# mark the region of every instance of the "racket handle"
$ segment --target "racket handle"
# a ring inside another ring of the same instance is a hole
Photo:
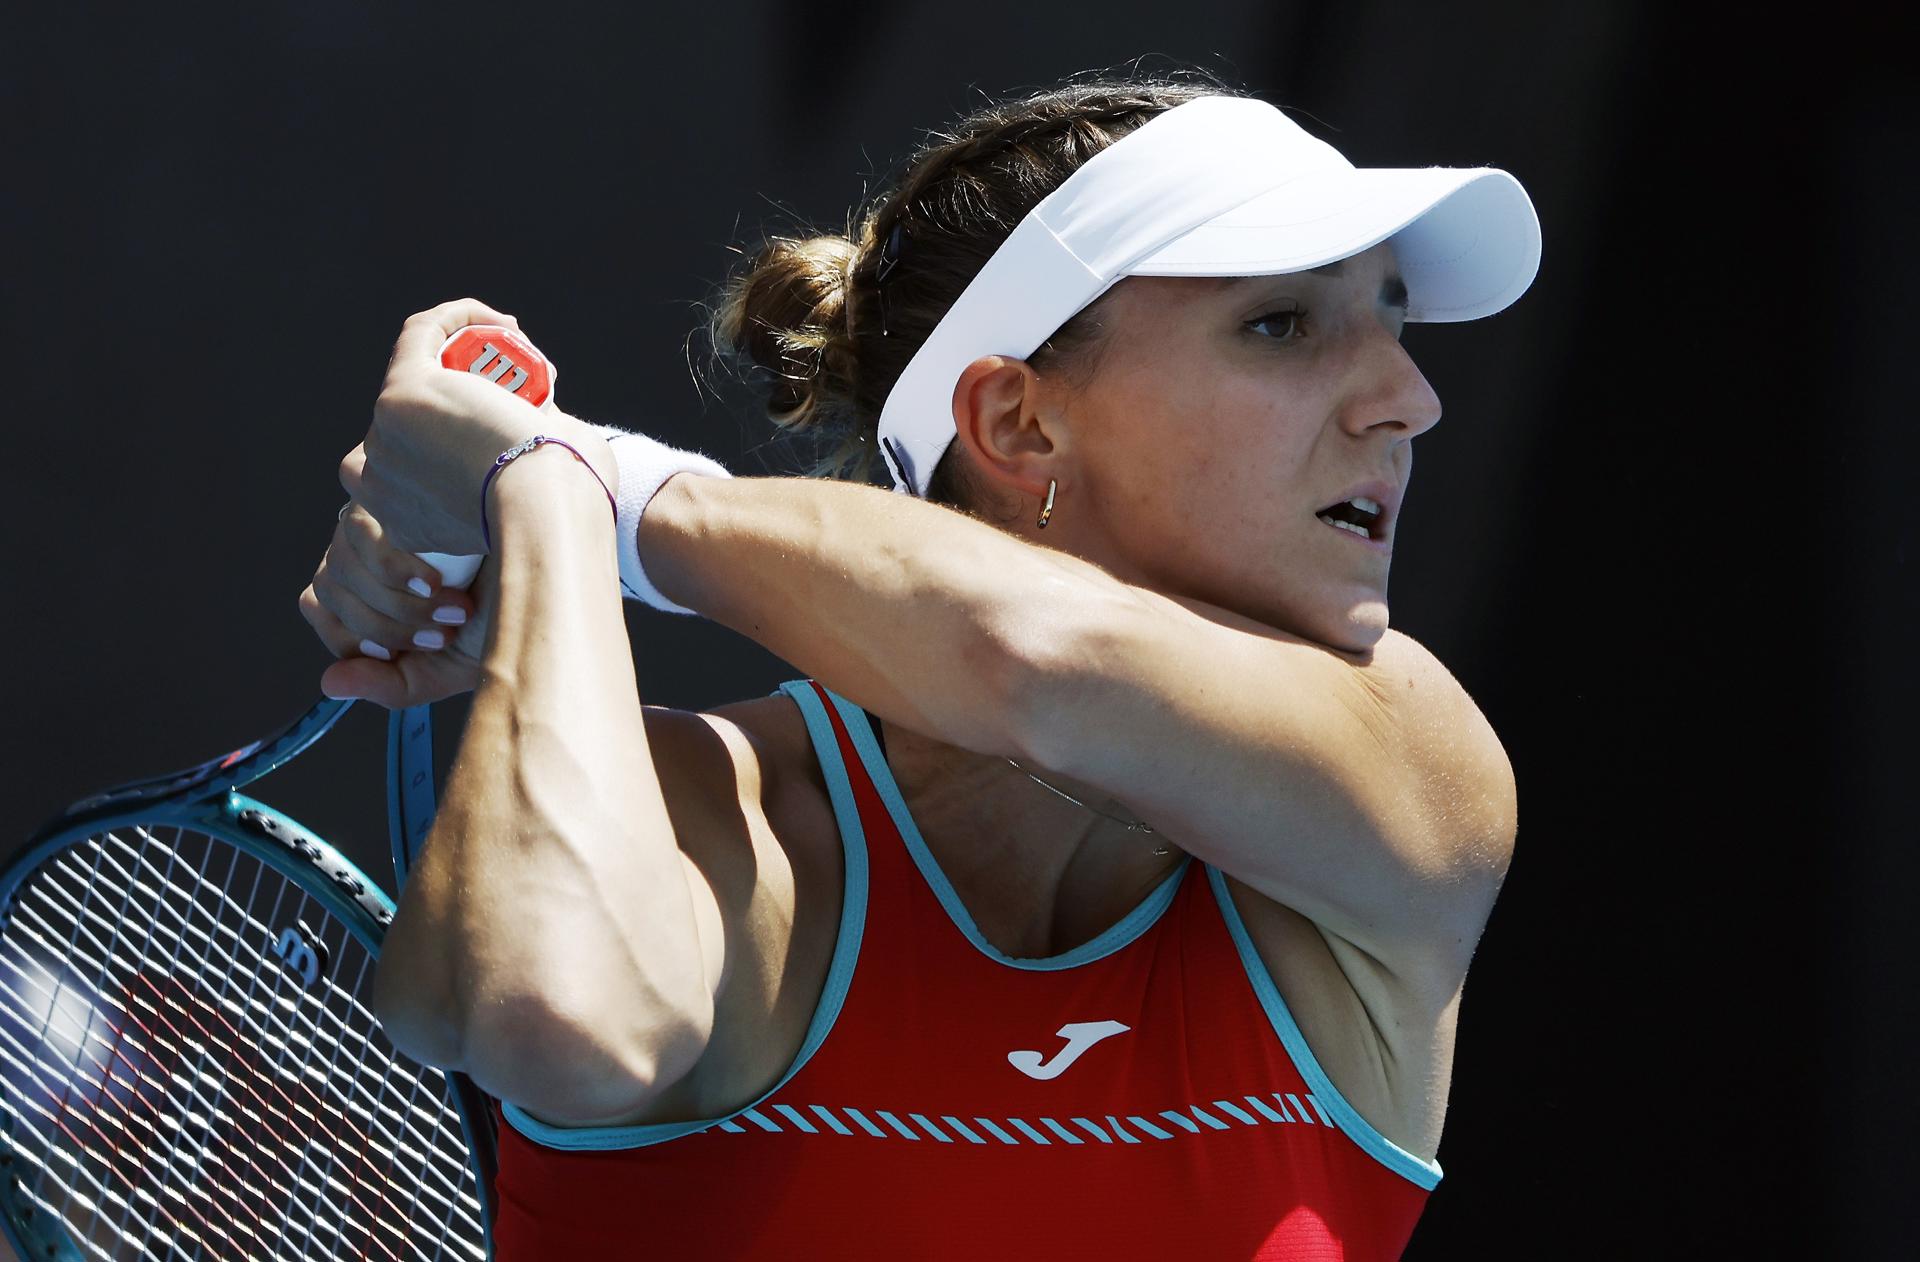
[[[469,372],[498,384],[538,408],[550,402],[558,370],[523,334],[506,326],[479,324],[460,329],[444,343],[440,355],[442,367]],[[417,553],[419,557],[439,571],[446,586],[464,590],[471,582],[485,558],[483,554],[459,555],[440,553]]]
[[[471,582],[485,558],[482,554],[464,555],[424,552],[415,554],[440,572],[443,586],[464,590]]]

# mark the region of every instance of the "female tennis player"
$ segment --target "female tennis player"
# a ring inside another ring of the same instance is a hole
[[[1086,80],[983,108],[924,146],[844,236],[767,240],[713,304],[715,344],[772,374],[771,416],[838,444],[810,477],[732,478],[710,458],[527,404],[437,364],[438,344],[462,325],[514,319],[472,299],[409,320],[365,440],[341,466],[353,503],[300,606],[335,655],[322,687],[396,707],[474,689],[471,718],[380,963],[375,1009],[409,1053],[464,1072],[500,1100],[499,1257],[1385,1259],[1399,1256],[1433,1187],[1464,976],[1513,852],[1516,789],[1501,743],[1468,695],[1431,653],[1388,626],[1387,576],[1416,437],[1439,421],[1441,404],[1400,341],[1405,322],[1473,320],[1514,303],[1538,271],[1539,226],[1521,185],[1493,168],[1358,169],[1263,100],[1178,76]],[[619,600],[628,594],[725,624],[807,673],[771,694],[696,713],[640,704]],[[492,552],[471,592],[448,591],[414,551],[478,552]]]

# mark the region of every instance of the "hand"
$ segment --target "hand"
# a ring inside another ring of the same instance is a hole
[[[438,355],[448,337],[471,323],[492,323],[519,329],[516,319],[471,298],[446,303],[408,318],[397,341],[367,436],[340,464],[340,481],[351,497],[382,525],[386,541],[402,551],[472,555],[484,553],[479,493],[498,454],[537,433],[546,433],[576,446],[608,483],[618,475],[611,449],[596,428],[558,410],[551,395],[539,410],[484,378],[442,366]]]
[[[497,600],[497,564],[483,563],[469,590],[443,587],[434,568],[394,543],[378,521],[358,503],[344,513],[311,584],[300,594],[299,609],[330,651],[341,659],[322,672],[321,689],[326,696],[365,698],[392,710],[436,701],[476,688],[492,610]],[[412,638],[420,631],[439,631],[445,643],[442,649],[418,648]],[[465,621],[454,625],[434,620],[435,609],[459,609]],[[408,586],[411,579],[424,582],[432,594],[423,598]],[[365,654],[364,644],[373,644],[392,660]]]

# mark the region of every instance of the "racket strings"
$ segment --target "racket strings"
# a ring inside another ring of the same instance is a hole
[[[398,1114],[390,1101],[375,1098],[364,1092],[351,1093],[340,1103],[364,1125],[396,1147],[404,1142],[387,1128],[395,1122],[409,1131],[416,1147],[429,1143],[416,1122],[432,1125],[438,1120],[437,1112],[419,1103],[419,1081],[407,1075],[415,1089],[408,1103],[412,1119]],[[272,1050],[289,1056],[303,1050],[310,1052],[328,1044],[329,1032],[317,1030],[313,1021],[301,1021],[304,1030],[278,1031],[272,1023],[282,1014],[249,995],[240,998],[250,1006],[249,1015],[261,1031],[261,1038]],[[457,1158],[441,1149],[425,1149],[435,1159],[435,1174],[450,1192],[465,1170]],[[252,978],[275,966],[256,950],[244,935],[232,934],[217,949],[251,953],[254,966],[246,971]],[[352,1025],[338,1025],[332,1034],[358,1043],[362,1065],[375,1045]],[[216,949],[211,940],[190,930],[195,950],[204,953]],[[153,926],[163,938],[177,939],[172,929],[161,921]],[[259,941],[271,937],[265,925],[255,919],[255,936]],[[355,1001],[352,1009],[370,1024],[373,1018]],[[339,1081],[359,1086],[359,1076],[345,1075]],[[96,869],[90,878],[108,885],[108,879]],[[288,1000],[283,1009],[298,1013],[301,1009]],[[363,958],[357,987],[371,958]],[[227,1007],[234,1007],[232,996],[220,996]],[[390,1072],[395,1062],[382,1056],[382,1062]],[[100,962],[92,959],[88,964],[98,972]],[[438,1084],[438,1071],[428,1071]],[[322,1100],[320,1107],[327,1108],[331,1103]],[[281,891],[296,887],[282,884]]]
[[[149,1036],[144,1046],[139,1040],[126,1037],[123,1025],[121,1038],[116,1040],[113,1052],[116,1059],[123,1062],[127,1060],[127,1047],[131,1046],[135,1054],[149,1054],[153,1045],[159,1043],[168,1043],[167,1051],[177,1051],[180,1041],[178,1036],[170,1042],[163,1037],[157,1037],[152,1023],[157,1018],[165,1021],[168,1008],[178,1008],[177,1004],[169,1004],[165,997],[156,993],[152,995],[135,995],[131,1010],[123,1009],[131,1022]],[[195,1143],[191,1160],[182,1160],[182,1147],[177,1142],[165,1150],[167,1155],[187,1176],[201,1173],[199,1166],[202,1145]],[[195,1135],[185,1133],[191,1128],[181,1126],[175,1122],[170,1129],[176,1133],[161,1137],[171,1141],[195,1141]],[[84,1144],[82,1137],[74,1134],[68,1118],[64,1113],[55,1119],[69,1140],[77,1144]],[[185,1113],[191,1118],[190,1105],[198,1101],[168,1100],[175,1113]],[[163,1124],[173,1122],[173,1113],[156,1111],[156,1116]],[[194,1081],[194,1077],[186,1077],[176,1074],[169,1085],[176,1089],[182,1081]],[[221,1234],[211,1223],[203,1219],[201,1226],[216,1235]],[[91,1125],[94,1116],[82,1114],[80,1125]],[[106,1190],[109,1198],[126,1207],[123,1199],[113,1196],[109,1186]],[[283,1118],[287,1115],[284,1109],[273,1109],[270,1104],[267,1109]],[[254,1172],[272,1182],[271,1178],[255,1164]],[[257,1119],[259,1115],[257,1110],[248,1109],[242,1108]],[[143,1120],[130,1111],[129,1116],[135,1123]],[[93,1126],[94,1133],[104,1140],[108,1139]],[[101,1063],[97,1054],[90,1057],[96,1065]],[[137,978],[137,984],[147,984],[146,978]],[[199,1191],[196,1185],[188,1184],[189,1190]],[[198,1073],[205,1074],[205,1067],[196,1067]],[[241,1187],[250,1189],[250,1185],[242,1180]],[[110,1073],[111,1066],[101,1066]],[[71,1100],[64,1102],[71,1109]],[[108,1120],[114,1120],[111,1114],[107,1114]],[[213,1112],[221,1117],[217,1108]],[[216,1160],[215,1164],[225,1165]],[[215,1039],[217,1045],[221,1040]]]
[[[120,1039],[109,1045],[111,1059],[102,1059],[94,1013],[88,1012],[82,1028],[62,1046],[54,1044],[57,1060],[51,1061],[24,1048],[38,1070],[53,1069],[52,1086],[40,1092],[45,1101],[35,1101],[43,1118],[66,1138],[73,1152],[54,1148],[50,1155],[68,1168],[70,1174],[91,1184],[99,1196],[89,1196],[83,1186],[68,1187],[68,1201],[89,1211],[84,1234],[91,1241],[102,1217],[118,1209],[122,1224],[133,1214],[159,1212],[165,1217],[176,1218],[140,1184],[133,1183],[113,1167],[123,1155],[154,1154],[165,1160],[174,1156],[173,1134],[159,1134],[152,1121],[127,1108],[123,1118],[102,1110],[77,1111],[73,1097],[75,1082],[84,1083],[83,1102],[114,1092],[151,1102],[136,1093],[141,1077]],[[16,950],[13,970],[53,1013],[71,1017],[77,991],[66,988],[36,960],[22,960]],[[82,1158],[107,1152],[106,1175],[118,1175],[127,1185],[131,1200],[103,1178],[100,1161],[83,1162]],[[35,1198],[43,1208],[59,1213],[58,1207],[41,1195]],[[64,1216],[71,1227],[82,1227],[69,1207]],[[76,1132],[76,1127],[102,1141],[90,1149],[86,1136]],[[126,1123],[145,1128],[147,1134],[128,1134]],[[99,1071],[95,1077],[79,1065],[79,1057]],[[99,1129],[102,1120],[118,1133],[110,1137]],[[79,1069],[78,1073],[59,1074],[63,1063]],[[155,1111],[155,1117],[164,1120],[169,1115]],[[123,1141],[131,1141],[132,1148],[123,1150]],[[123,1225],[116,1234],[127,1235]],[[18,1039],[8,1039],[18,1049]]]
[[[362,1061],[372,1046],[361,1030],[371,1025],[371,1015],[352,998],[352,992],[337,986],[329,986],[332,997],[346,1001],[346,1005],[363,1023],[361,1028],[336,1022],[333,1031],[315,1030],[313,1022],[302,1022],[303,1029],[275,1031],[271,1025],[265,1027],[269,1042],[277,1043],[289,1056],[300,1056],[302,1067],[309,1076],[315,1074],[312,1056],[328,1046],[337,1052],[341,1045],[336,1036],[343,1030],[358,1041]],[[254,932],[249,935],[234,935],[229,947],[250,952],[253,966],[245,970],[247,976],[257,981],[262,975],[279,976],[279,970],[250,944],[271,939],[270,927],[254,918]],[[394,1111],[389,1103],[366,1099],[363,1092],[361,1100],[348,1095],[344,1103],[358,1113],[363,1123],[372,1125],[377,1133],[385,1129],[379,1120],[366,1115],[366,1104],[372,1104],[391,1119]],[[275,913],[281,916],[305,917],[311,911],[303,892],[283,883],[279,888],[282,894],[292,890],[301,900],[290,912],[276,901]],[[330,1078],[339,1083],[354,1083],[354,1076],[340,1073],[337,1063],[327,1066]],[[363,979],[371,958],[362,953],[356,984]],[[457,1178],[464,1170],[450,1157],[441,1152],[442,1160],[452,1168]],[[425,1144],[426,1138],[416,1127],[408,1126],[416,1143]],[[277,1006],[296,1012],[300,1010],[282,995]],[[309,1102],[315,1107],[328,1108],[329,1101],[316,1099]],[[165,935],[170,927],[162,920],[156,925]],[[383,1055],[381,1060],[390,1068],[395,1065],[391,1058]],[[195,943],[195,950],[205,950],[206,943]],[[283,1109],[270,1110],[280,1117],[286,1116]],[[143,864],[150,874],[157,877],[150,864]],[[408,1076],[417,1094],[419,1084]],[[435,1118],[429,1116],[425,1118],[430,1126]],[[398,1138],[387,1132],[389,1140]],[[269,1012],[269,1017],[283,1014]],[[439,1084],[439,1074],[432,1075]],[[276,917],[270,912],[269,921]]]
[[[327,1001],[324,1005],[309,1004],[279,992],[256,999],[252,985],[263,976],[281,977],[285,970],[265,954],[262,944],[276,940],[272,924],[298,923],[318,908],[298,886],[282,881],[277,884],[275,905],[265,918],[255,917],[249,904],[237,918],[249,932],[220,920],[213,921],[211,934],[188,922],[178,928],[196,939],[193,949],[203,953],[230,952],[248,955],[250,987],[243,1001],[262,1022],[262,1037],[290,1056],[298,1050],[310,1055],[325,1047],[337,1052],[341,1044],[356,1045],[362,1063],[370,1053],[387,1072],[399,1068],[386,1042],[369,1037],[378,1022],[357,997],[373,957],[355,948],[361,964],[351,987],[340,986],[332,973],[320,974],[313,989]],[[391,1101],[364,1092],[343,1101],[346,1106],[363,1112],[362,1123],[372,1126],[398,1125],[409,1131],[414,1142],[438,1158],[457,1184],[466,1167],[457,1155],[430,1147],[427,1135],[419,1128],[437,1126],[443,1114],[437,1099],[426,1105],[414,1098],[408,1111],[397,1110]],[[401,1072],[411,1080],[423,1075],[432,1080],[437,1092],[444,1076],[432,1067],[411,1067]],[[289,891],[297,894],[301,902],[291,910],[284,909],[281,902]],[[176,928],[156,921],[155,929],[171,937]],[[135,863],[153,873],[153,865],[135,853]],[[384,1116],[385,1122],[365,1115],[364,1105]],[[319,1028],[319,1017],[331,1019],[326,1029]],[[259,872],[264,866],[247,860]]]
[[[322,1007],[282,993],[258,996],[253,988],[262,976],[279,977],[284,971],[278,961],[268,958],[260,944],[275,940],[271,924],[300,921],[314,911],[310,899],[291,882],[277,882],[275,903],[265,917],[254,916],[250,902],[237,918],[248,930],[216,920],[210,932],[190,923],[171,925],[156,919],[153,929],[165,938],[192,937],[192,950],[204,958],[231,953],[246,956],[249,987],[243,996],[217,995],[223,1006],[245,1009],[234,1014],[257,1024],[260,1039],[286,1058],[354,1045],[362,1065],[370,1055],[387,1075],[397,1071],[416,1086],[421,1075],[431,1080],[437,1093],[443,1078],[438,1070],[425,1067],[401,1069],[384,1042],[369,1037],[377,1022],[357,997],[372,957],[356,951],[361,963],[351,988],[339,985],[332,974],[322,974],[314,984],[329,1002]],[[396,1125],[407,1131],[415,1146],[436,1159],[437,1172],[457,1186],[466,1166],[457,1155],[433,1147],[425,1130],[438,1124],[443,1114],[438,1099],[423,1103],[415,1090],[402,1110],[392,1100],[363,1090],[346,1095],[339,1103],[396,1148],[404,1141],[387,1128]],[[109,862],[113,875],[131,884],[131,873]],[[290,910],[283,905],[289,891],[301,900]],[[346,1076],[340,1081],[347,1086],[362,1086],[359,1076]],[[150,863],[135,854],[135,863],[156,875]],[[328,1027],[322,1030],[317,1017],[329,1018]],[[92,879],[108,883],[97,870]]]
[[[279,1114],[284,1116],[285,1110],[281,1109],[274,1109],[269,1111]],[[221,1042],[221,1040],[216,1037],[211,1040],[215,1043]],[[364,973],[365,963],[364,960],[361,966]],[[162,922],[161,928],[164,930],[166,927]],[[419,1084],[417,1082],[413,1085],[417,1088]],[[262,935],[263,937],[266,935]]]
[[[479,1200],[443,1075],[399,1059],[358,997],[373,957],[297,884],[226,842],[175,827],[171,839],[137,827],[77,842],[22,883],[0,936],[0,1070],[14,1080],[1,1117],[23,1198],[67,1223],[74,1241],[92,1257],[128,1257],[121,1243],[159,1257],[174,1249],[195,1257],[485,1257]],[[329,960],[310,986],[273,952],[281,931],[295,925]]]

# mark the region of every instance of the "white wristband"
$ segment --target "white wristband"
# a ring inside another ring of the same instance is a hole
[[[674,449],[646,435],[596,423],[593,427],[607,439],[617,461],[616,519],[618,538],[618,563],[623,595],[667,612],[697,616],[698,612],[666,599],[645,576],[638,551],[637,535],[641,517],[650,500],[669,477],[681,472],[724,478],[733,476],[721,463],[700,453]]]

